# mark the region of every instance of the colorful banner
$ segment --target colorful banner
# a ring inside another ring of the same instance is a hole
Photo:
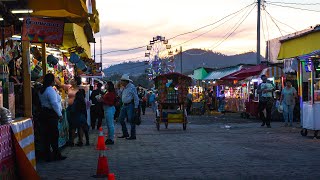
[[[45,18],[28,17],[24,19],[23,25],[22,40],[24,41],[28,41],[38,43],[42,43],[55,44],[59,45],[62,44],[63,40],[64,28],[64,22],[62,21],[49,19]]]
[[[16,179],[15,176],[15,170],[14,155],[11,134],[10,125],[0,125],[0,179]]]

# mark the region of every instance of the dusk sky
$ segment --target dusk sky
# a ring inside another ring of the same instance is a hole
[[[102,38],[103,45],[102,49],[103,53],[114,50],[127,49],[148,44],[152,37],[159,35],[169,38],[181,33],[185,33],[214,22],[254,2],[254,0],[199,0],[195,1],[191,0],[160,0],[156,1],[144,0],[97,0],[97,5],[100,15],[100,33],[95,34],[96,40],[96,60],[100,61],[100,35]],[[222,22],[187,35],[178,37],[168,42],[173,46],[193,38],[215,27],[219,27],[200,37],[182,45],[184,50],[193,48],[210,49],[218,42],[225,37],[229,30],[243,17],[253,9],[252,12],[239,28],[225,41],[213,50],[219,52],[229,55],[252,51],[256,51],[256,25],[257,7],[253,10],[254,4],[238,14],[228,18]],[[306,5],[288,4],[276,3],[277,6],[266,3],[266,9],[275,20],[284,35],[295,32],[295,30],[302,30],[320,23],[320,5],[319,0],[270,0],[266,2],[308,3],[315,5]],[[103,63],[104,67],[122,62],[125,60],[137,60],[144,56],[146,49],[142,48],[137,50],[125,52],[107,54],[103,55]],[[265,39],[271,39],[281,36],[279,31],[269,16],[262,11],[262,18],[265,34],[261,28],[262,54],[264,57],[265,49]],[[316,12],[287,8],[279,6],[287,6],[318,11]],[[291,28],[281,23],[288,24]]]

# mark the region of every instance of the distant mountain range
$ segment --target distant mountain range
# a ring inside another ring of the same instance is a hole
[[[215,68],[219,68],[238,65],[239,64],[256,64],[256,52],[249,52],[230,56],[215,52],[198,49],[190,49],[182,53],[182,70],[184,74],[189,74],[195,69],[200,67]],[[137,76],[145,73],[145,71],[148,67],[147,63],[140,61],[135,62],[129,62],[113,65],[108,68],[104,69],[105,76],[110,76],[114,74],[128,74],[132,76]],[[174,60],[176,68],[176,72],[180,72],[180,63],[181,54],[175,55]],[[265,60],[264,59],[261,55],[261,60]]]

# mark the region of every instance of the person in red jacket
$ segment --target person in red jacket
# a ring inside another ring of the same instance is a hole
[[[103,97],[104,112],[105,114],[106,122],[108,130],[108,137],[105,143],[108,144],[114,144],[114,117],[115,113],[116,95],[115,88],[113,83],[109,81],[108,83],[107,81],[107,92]]]

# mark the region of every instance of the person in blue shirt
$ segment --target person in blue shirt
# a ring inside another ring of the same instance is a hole
[[[62,114],[57,94],[53,87],[55,83],[55,78],[53,74],[48,74],[44,76],[43,86],[40,91],[39,96],[40,101],[41,105],[41,111],[39,117],[41,129],[43,130],[44,134],[43,133],[44,141],[44,147],[45,151],[46,161],[59,160],[63,160],[67,158],[62,156],[58,148],[58,140],[59,136],[58,125],[58,121],[62,121]],[[52,148],[52,154],[50,148]]]
[[[154,93],[152,92],[150,92],[149,101],[149,105],[150,103],[153,112],[155,113],[156,111],[156,97]]]

